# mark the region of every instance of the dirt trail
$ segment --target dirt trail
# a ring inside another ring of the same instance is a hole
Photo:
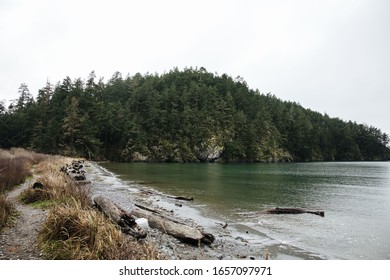
[[[37,209],[21,203],[18,198],[21,192],[31,186],[34,178],[28,180],[20,186],[15,187],[12,191],[8,193],[8,198],[15,206],[18,215],[14,220],[10,226],[5,228],[0,234],[0,260],[15,260],[19,259],[24,260],[36,260],[43,259],[41,254],[36,245],[37,236],[40,229],[47,216],[47,210]]]

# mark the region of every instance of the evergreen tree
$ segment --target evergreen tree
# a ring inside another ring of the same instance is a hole
[[[16,108],[18,110],[20,110],[26,108],[26,107],[34,102],[34,99],[28,88],[28,86],[24,83],[22,83],[19,88],[18,92],[19,94],[19,98],[17,99]]]
[[[71,102],[69,106],[66,110],[66,116],[63,121],[62,129],[64,138],[64,142],[66,146],[67,153],[74,155],[76,154],[75,147],[76,140],[78,135],[80,131],[81,123],[79,111],[79,107],[78,109],[79,104],[77,99],[75,96],[71,97]]]

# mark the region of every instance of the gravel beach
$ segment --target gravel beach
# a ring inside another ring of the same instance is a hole
[[[222,219],[209,211],[206,205],[201,205],[196,201],[179,201],[171,197],[171,194],[162,193],[149,186],[131,182],[125,182],[95,162],[85,162],[86,179],[91,183],[86,185],[90,188],[92,197],[102,195],[110,199],[129,212],[136,204],[156,209],[176,218],[188,225],[199,229],[214,236],[215,240],[211,245],[199,244],[189,244],[156,229],[149,228],[145,242],[150,242],[159,252],[161,258],[169,260],[253,260],[276,259],[280,260],[303,259],[326,259],[326,257],[309,252],[290,245],[279,240],[275,240],[238,219],[234,221]],[[43,255],[36,247],[36,241],[38,233],[47,215],[47,210],[36,209],[29,205],[25,205],[20,202],[18,197],[21,192],[32,185],[34,181],[34,176],[13,190],[7,195],[14,203],[19,214],[12,226],[3,230],[0,235],[0,260],[21,259],[21,260],[42,259]]]
[[[139,204],[166,212],[192,226],[214,235],[216,241],[210,246],[201,244],[195,245],[184,243],[173,237],[154,229],[149,228],[148,241],[153,243],[166,259],[175,260],[225,260],[246,259],[250,260],[263,259],[323,259],[323,257],[299,249],[272,239],[264,234],[255,230],[249,226],[236,221],[225,221],[212,216],[204,205],[199,205],[194,201],[179,201],[169,197],[169,195],[157,191],[148,186],[130,182],[125,182],[95,162],[90,162],[85,164],[87,179],[91,181],[92,196],[103,195],[109,198],[126,210],[131,210],[135,204]]]

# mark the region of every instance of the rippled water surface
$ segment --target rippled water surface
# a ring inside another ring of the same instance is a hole
[[[204,210],[205,214],[229,221],[242,223],[277,240],[332,259],[390,259],[390,162],[358,162],[356,163],[306,163],[272,164],[168,164],[134,163],[105,163],[101,165],[125,181],[138,182],[172,195],[190,196],[195,198],[196,206]],[[274,207],[298,207],[325,210],[325,218],[311,214],[291,215],[269,215],[258,213],[262,210]]]

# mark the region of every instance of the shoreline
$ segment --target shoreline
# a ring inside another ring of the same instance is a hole
[[[150,228],[147,236],[151,242],[167,259],[176,260],[246,260],[262,260],[266,259],[281,260],[290,260],[327,259],[327,256],[321,256],[273,239],[249,226],[238,221],[225,221],[208,212],[206,208],[191,201],[178,201],[167,196],[169,195],[158,191],[151,186],[141,185],[134,182],[127,182],[123,181],[111,172],[100,166],[98,162],[86,161],[87,180],[91,181],[91,187],[92,197],[103,194],[128,211],[136,203],[170,212],[176,217],[188,224],[206,231],[214,235],[217,240],[210,246],[205,245],[195,246],[184,243],[173,237]],[[227,222],[229,226],[223,227]]]

